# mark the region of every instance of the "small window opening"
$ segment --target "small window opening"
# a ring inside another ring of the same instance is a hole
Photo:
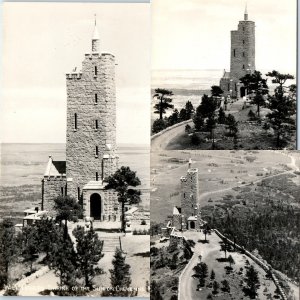
[[[94,75],[97,76],[97,66],[95,66],[94,71]]]
[[[244,71],[245,67],[245,66],[244,63],[242,68]]]
[[[243,57],[245,57],[245,52],[243,52]]]
[[[78,194],[78,200],[80,200],[80,188],[78,186],[77,190]]]
[[[98,158],[99,151],[98,146],[96,146],[95,149],[95,154]]]
[[[96,181],[100,180],[99,179],[99,175],[97,171],[96,173]]]
[[[99,95],[95,94],[95,103],[98,103],[98,96]]]
[[[63,197],[64,193],[64,189],[65,188],[61,187],[61,194]]]
[[[95,120],[95,129],[98,129],[98,120]]]
[[[74,129],[78,130],[77,129],[77,124],[78,126],[77,121],[77,113],[75,113],[74,116]]]
[[[236,49],[234,49],[233,52],[234,57],[236,57]]]

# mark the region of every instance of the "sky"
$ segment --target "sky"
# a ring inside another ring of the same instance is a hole
[[[230,31],[237,29],[238,21],[243,20],[246,0],[152,0],[152,69],[229,69],[230,63]],[[256,22],[256,69],[266,71],[275,69],[284,72],[296,73],[296,0],[281,1],[267,0],[247,0],[249,20]]]
[[[117,124],[117,143],[136,144],[150,144],[150,43],[151,39],[150,28],[150,7],[148,3],[127,4],[123,3],[9,3],[5,2],[3,7],[2,80],[2,93],[0,126],[2,142],[19,143],[64,143],[66,138],[66,83],[65,74],[71,72],[76,66],[79,71],[85,54],[91,52],[91,42],[94,26],[94,16],[96,13],[101,52],[106,52],[114,54],[116,58]]]

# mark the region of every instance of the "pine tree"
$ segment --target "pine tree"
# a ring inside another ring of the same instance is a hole
[[[16,257],[16,253],[17,247],[16,242],[14,237],[15,231],[13,223],[9,220],[8,219],[4,219],[0,224],[0,288],[1,290],[6,283],[7,285],[9,265],[10,266],[12,264]]]
[[[92,227],[88,231],[84,231],[84,227],[78,226],[74,229],[73,234],[76,239],[77,265],[78,270],[84,278],[85,286],[91,288],[93,287],[93,281],[94,277],[102,273],[102,269],[98,267],[99,260],[105,255],[102,253],[103,245],[103,241],[100,241],[97,234]]]
[[[140,179],[136,176],[136,172],[133,171],[128,167],[123,166],[117,170],[114,174],[105,179],[105,182],[107,182],[105,189],[113,189],[117,192],[118,196],[118,200],[121,204],[122,210],[122,231],[126,232],[125,231],[125,203],[132,204],[136,204],[140,202],[140,197],[141,191],[131,188],[137,186],[141,184]]]
[[[215,274],[214,270],[212,270],[210,275],[210,279],[213,280],[215,279]]]
[[[129,292],[129,288],[131,283],[130,265],[125,263],[125,256],[119,248],[116,248],[114,258],[112,262],[114,268],[109,270],[111,275],[110,280],[111,278],[111,283],[112,287],[115,292],[114,296],[128,296]]]
[[[172,103],[172,100],[173,92],[169,90],[161,88],[157,88],[156,90],[155,88],[155,93],[153,97],[154,99],[155,97],[158,101],[154,106],[155,110],[154,114],[155,113],[159,114],[159,119],[163,120],[163,114],[165,114],[167,110],[174,107],[171,103]]]
[[[199,286],[203,287],[205,284],[205,280],[208,275],[208,268],[206,263],[202,262],[201,262],[197,264],[193,269],[195,273],[195,277],[198,277],[199,279]]]
[[[71,291],[73,286],[76,286],[76,277],[78,276],[77,269],[76,258],[76,254],[74,249],[73,244],[68,236],[65,240],[62,230],[58,228],[55,232],[56,234],[56,238],[52,245],[52,248],[49,254],[49,258],[47,261],[49,268],[54,270],[55,275],[60,278],[60,282],[59,286],[63,287],[67,287],[69,292]]]
[[[64,237],[66,240],[67,236],[67,230],[68,232],[67,226],[67,222],[70,221],[76,221],[79,219],[78,218],[82,217],[82,213],[83,211],[81,205],[73,198],[69,196],[60,196],[54,199],[54,211],[55,209],[57,215],[56,217],[58,221],[63,221],[65,222],[64,231]]]
[[[248,291],[250,296],[254,298],[256,296],[258,288],[260,287],[260,283],[258,275],[258,273],[255,269],[253,265],[251,265],[248,269],[246,273],[246,276],[245,281],[247,285]]]

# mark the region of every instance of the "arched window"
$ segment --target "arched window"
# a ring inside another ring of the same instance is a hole
[[[95,123],[95,129],[98,129],[98,120],[96,118]]]
[[[77,124],[78,126],[77,121],[77,113],[75,113],[74,116],[74,129],[77,130]]]
[[[98,157],[99,151],[98,146],[96,146],[95,149],[95,156]]]

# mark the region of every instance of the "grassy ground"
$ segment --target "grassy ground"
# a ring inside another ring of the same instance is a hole
[[[256,106],[250,105],[244,108],[244,101],[241,99],[229,105],[225,114],[232,114],[238,122],[238,126],[239,130],[238,135],[238,149],[257,149],[255,150],[263,149],[276,149],[276,139],[272,133],[263,129],[264,122],[257,122],[249,121],[248,114],[250,110],[256,112]],[[191,137],[183,131],[181,135],[172,140],[167,146],[167,150],[181,150],[185,149],[194,150],[198,149],[207,150],[212,149],[212,142],[208,141],[210,134],[207,132],[196,132],[201,141],[199,145],[194,145],[191,141]],[[228,136],[228,132],[225,125],[218,124],[215,130],[215,148],[220,150],[225,149],[234,149],[233,137]],[[289,149],[296,149],[296,133],[292,132],[291,141],[286,147]],[[261,118],[264,119],[269,110],[262,107],[260,114]]]
[[[165,151],[159,154],[156,153],[152,154],[152,170],[151,183],[152,181],[151,206],[151,220],[157,222],[163,222],[168,216],[172,214],[172,209],[174,205],[180,205],[180,177],[186,174],[188,167],[187,161],[191,158],[193,162],[192,166],[198,168],[200,200],[200,205],[204,206],[208,204],[214,204],[210,200],[217,202],[222,201],[224,196],[229,195],[236,196],[239,191],[232,188],[252,183],[256,181],[260,181],[267,176],[289,170],[290,157],[269,151],[221,151]]]

